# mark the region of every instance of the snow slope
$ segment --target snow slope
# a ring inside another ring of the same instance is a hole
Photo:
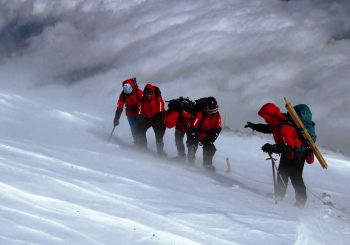
[[[132,76],[143,82],[158,82],[167,97],[184,95],[195,98],[208,95],[217,95],[231,128],[240,129],[243,120],[256,120],[256,109],[270,99],[282,107],[282,97],[287,96],[294,103],[305,103],[311,106],[318,128],[318,143],[334,150],[340,150],[350,155],[350,147],[348,143],[350,128],[349,86],[350,64],[350,2],[346,0],[292,0],[288,2],[277,0],[203,0],[199,1],[177,0],[98,0],[1,0],[0,5],[0,85],[5,88],[26,87],[34,85],[55,84],[68,85],[79,84],[95,96],[101,96],[116,88],[116,82]]]
[[[307,207],[303,211],[293,207],[294,193],[290,187],[286,200],[275,205],[271,197],[272,189],[271,166],[259,149],[266,140],[255,136],[238,136],[231,133],[223,133],[217,141],[218,151],[214,161],[220,175],[205,174],[203,170],[165,161],[144,153],[135,152],[130,146],[130,138],[128,126],[124,116],[112,142],[107,141],[111,128],[111,114],[105,100],[94,102],[87,98],[74,98],[62,95],[68,93],[66,88],[51,87],[44,90],[30,90],[20,93],[7,91],[0,94],[1,107],[0,156],[0,244],[347,244],[350,240],[350,215],[321,205],[320,201],[310,195]],[[305,180],[309,188],[319,196],[322,192],[330,193],[335,204],[340,208],[349,206],[348,187],[350,171],[350,159],[329,152],[326,156],[331,169],[324,171],[316,163],[305,168]],[[170,156],[175,154],[172,131],[166,133],[166,149]],[[231,158],[233,173],[226,174],[225,157]],[[149,134],[151,149],[155,149],[153,135]],[[196,165],[200,167],[201,157],[199,153]],[[52,100],[52,95],[60,99]]]

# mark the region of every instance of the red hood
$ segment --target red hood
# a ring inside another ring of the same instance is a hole
[[[136,87],[134,80],[132,79],[128,79],[122,82],[123,87],[125,85],[123,84],[129,83],[132,87],[134,91]]]
[[[267,123],[272,125],[275,126],[280,125],[280,123],[288,119],[287,118],[284,114],[282,114],[280,110],[275,104],[271,103],[266,103],[268,104],[263,105],[261,109],[259,110],[258,115],[262,117]]]
[[[149,89],[151,89],[154,93],[154,86],[148,83],[147,85],[146,83],[144,90]]]

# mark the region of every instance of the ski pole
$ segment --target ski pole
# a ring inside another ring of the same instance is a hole
[[[109,137],[108,141],[109,143],[114,133],[116,126],[114,126],[112,131]]]
[[[278,171],[277,167],[276,166],[275,164],[275,169],[277,173],[277,175],[281,181],[284,187],[287,188],[287,186],[285,182]]]
[[[275,160],[272,156],[270,152],[267,154],[269,154],[269,158],[265,159],[268,160],[270,159],[272,163],[272,172],[273,176],[274,192],[274,196],[275,204],[277,204],[276,188],[276,184],[275,169]]]

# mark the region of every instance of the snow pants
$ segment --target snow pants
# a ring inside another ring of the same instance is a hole
[[[178,156],[181,157],[185,157],[186,153],[185,152],[185,146],[183,141],[186,133],[179,130],[175,129],[175,143],[177,148]],[[187,139],[186,143],[187,147],[189,147],[188,136]]]
[[[290,178],[292,185],[295,190],[295,194],[296,204],[299,207],[304,207],[307,199],[306,191],[306,187],[304,183],[302,175],[305,161],[305,156],[303,156],[303,153],[294,153],[294,159],[290,160],[287,155],[283,154],[281,156],[280,163],[278,168],[277,183],[277,195],[282,198],[285,196],[288,182]]]
[[[212,165],[213,163],[212,161],[216,151],[216,147],[215,146],[212,142],[208,142],[204,141],[205,142],[201,142],[201,144],[203,147],[203,165]],[[195,155],[198,148],[199,142],[192,142],[190,141],[188,145],[188,161],[192,163],[194,163],[195,159]]]
[[[153,123],[149,120],[144,120],[141,122],[137,122],[137,136],[136,145],[140,147],[142,149],[146,149],[147,147],[147,140],[146,133],[149,128],[152,127],[154,131],[156,140],[157,152],[158,154],[162,155],[166,154],[164,152],[164,146],[163,137],[165,133],[166,127],[167,126],[163,123],[156,123],[158,124]]]

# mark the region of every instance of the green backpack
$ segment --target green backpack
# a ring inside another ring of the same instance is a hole
[[[309,107],[305,104],[299,104],[295,106],[294,107],[294,108],[304,125],[314,142],[316,142],[317,136],[315,130],[315,124],[312,120],[312,113]],[[292,124],[296,129],[297,127],[289,114],[288,114],[287,113],[289,124]],[[307,143],[305,142],[304,142],[305,144]]]

